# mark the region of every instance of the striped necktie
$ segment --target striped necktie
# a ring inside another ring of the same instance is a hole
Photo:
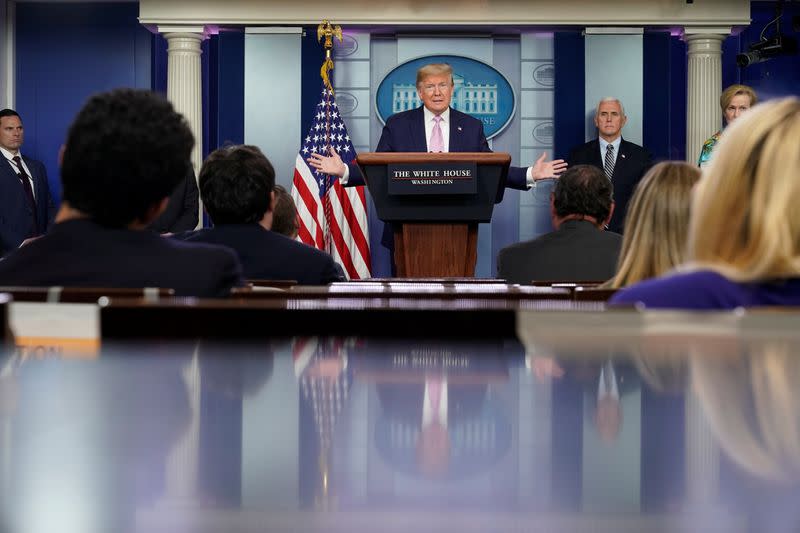
[[[613,175],[615,163],[614,147],[612,144],[608,144],[606,150],[604,164],[604,172],[610,181]]]

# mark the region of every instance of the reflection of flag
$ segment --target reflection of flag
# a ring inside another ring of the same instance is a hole
[[[293,181],[292,194],[298,209],[299,229],[299,239],[305,243],[328,252],[342,265],[348,277],[359,279],[370,277],[371,269],[365,193],[362,187],[343,188],[337,178],[321,174],[308,164],[308,157],[314,153],[327,153],[332,145],[346,164],[355,159],[355,151],[335,101],[333,92],[323,87],[312,125],[307,135],[303,138],[297,158]]]

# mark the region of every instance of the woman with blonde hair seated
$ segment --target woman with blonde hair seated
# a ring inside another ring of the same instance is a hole
[[[651,168],[637,185],[626,217],[622,247],[615,276],[605,284],[603,288],[620,288],[647,279],[657,277],[673,269],[684,260],[689,221],[689,211],[692,189],[700,177],[700,170],[686,162],[662,162]]]
[[[760,105],[725,131],[717,148],[713,165],[708,167],[693,194],[687,246],[687,265],[678,273],[633,285],[616,293],[609,303],[642,303],[648,307],[696,309],[730,309],[742,306],[800,306],[800,217],[797,212],[800,201],[800,98],[790,97]]]
[[[720,97],[720,105],[723,116],[723,121],[725,126],[729,125],[736,119],[751,108],[756,105],[758,100],[755,91],[750,87],[745,85],[735,84],[725,89]],[[697,165],[704,168],[709,161],[715,147],[721,136],[722,130],[715,133],[703,144]]]

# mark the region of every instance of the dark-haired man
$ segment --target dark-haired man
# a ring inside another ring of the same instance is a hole
[[[69,128],[61,166],[63,201],[50,232],[11,253],[0,262],[0,285],[36,286],[153,287],[173,288],[178,295],[215,297],[227,295],[232,286],[243,284],[240,267],[234,253],[222,247],[195,245],[172,241],[144,229],[163,210],[178,181],[186,176],[194,140],[185,119],[165,99],[147,91],[120,89],[91,97]]]
[[[567,170],[558,181],[551,196],[551,219],[556,230],[530,241],[515,244],[501,250],[498,256],[498,276],[512,283],[529,283],[533,281],[600,281],[608,279],[614,275],[622,239],[619,234],[603,230],[614,212],[613,189],[611,183],[600,169],[589,165],[577,165]]]
[[[16,248],[26,239],[38,236],[46,232],[51,224],[55,213],[55,208],[50,195],[48,180],[45,167],[41,162],[25,156],[20,151],[24,138],[24,130],[21,118],[17,112],[11,109],[2,109],[0,113],[0,187],[0,256]]]
[[[222,147],[211,153],[204,162],[199,175],[199,186],[201,198],[214,227],[175,236],[186,241],[220,244],[237,251],[246,279],[296,280],[300,285],[322,285],[343,280],[330,255],[280,234],[271,230],[275,200],[274,188],[275,174],[271,163],[257,147],[248,145]]]

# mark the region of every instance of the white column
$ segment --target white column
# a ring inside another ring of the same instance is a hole
[[[159,504],[167,507],[195,505],[197,500],[198,471],[199,467],[200,421],[200,394],[201,390],[200,367],[196,350],[193,358],[184,368],[182,373],[188,395],[190,414],[190,418],[184,432],[169,452],[166,463],[165,484],[165,493]]]
[[[703,142],[721,128],[721,112],[719,101],[721,90],[721,46],[723,41],[730,33],[730,27],[718,28],[693,28],[687,27],[684,31],[684,39],[687,44],[688,65],[687,70],[687,113],[686,152],[687,161],[696,164]]]
[[[167,96],[177,111],[181,113],[187,120],[195,139],[195,144],[191,157],[196,176],[199,171],[202,161],[203,132],[202,127],[202,102],[201,51],[201,42],[208,36],[204,26],[159,26],[158,31],[163,34],[168,43],[168,63]],[[200,214],[202,218],[202,205]]]
[[[719,482],[719,459],[720,451],[699,400],[693,391],[689,391],[685,397],[686,493],[687,504],[692,508],[711,507],[718,502]]]

